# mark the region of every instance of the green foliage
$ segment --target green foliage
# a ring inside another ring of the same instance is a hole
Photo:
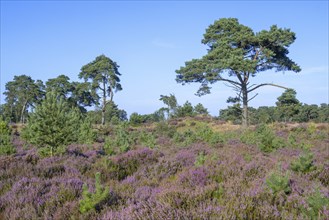
[[[170,94],[169,96],[165,95],[160,95],[160,99],[158,100],[163,101],[164,104],[167,105],[167,108],[164,109],[167,111],[168,117],[169,118],[173,116],[176,112],[178,105],[177,100],[174,94]]]
[[[172,126],[171,126],[166,122],[163,121],[158,123],[157,122],[155,130],[156,134],[160,135],[161,136],[165,136],[171,138],[172,138],[176,135],[177,131],[176,127]]]
[[[211,145],[212,146],[214,146],[225,143],[224,142],[224,140],[219,133],[214,132],[209,126],[199,126],[196,130],[196,138]]]
[[[176,143],[180,144],[185,147],[197,142],[203,142],[208,144],[213,147],[221,145],[224,143],[224,139],[221,134],[218,133],[213,131],[209,126],[203,125],[197,125],[195,129],[190,129],[190,128],[181,132],[175,132],[173,138],[173,139]]]
[[[104,126],[105,122],[105,112],[106,107],[113,99],[114,92],[121,91],[122,89],[119,76],[121,76],[118,70],[119,66],[116,62],[113,61],[109,58],[104,55],[100,55],[95,58],[95,60],[85,65],[81,68],[81,72],[79,74],[79,78],[83,78],[86,83],[89,79],[91,82],[91,94],[97,104],[102,97],[102,121],[101,121]],[[100,89],[102,96],[101,98],[97,93]],[[110,102],[105,100],[108,95],[110,98]]]
[[[258,146],[262,152],[267,153],[269,153],[275,150],[284,146],[284,144],[283,140],[277,137],[276,136],[271,128],[270,129],[267,125],[263,124],[258,127],[256,133],[257,131],[258,141]]]
[[[82,195],[83,197],[81,201],[80,199],[79,205],[79,209],[82,214],[83,214],[92,210],[96,211],[100,211],[100,206],[108,199],[109,195],[109,188],[105,187],[105,188],[101,185],[100,180],[100,175],[101,175],[98,171],[95,175],[95,192],[93,193],[89,192],[87,184],[84,184],[83,187]]]
[[[217,190],[214,190],[212,194],[212,198],[217,199],[215,200],[220,201],[222,198],[225,192],[225,191],[222,185],[220,185],[215,189]]]
[[[305,173],[313,170],[316,169],[316,168],[313,163],[313,154],[310,152],[305,152],[305,153],[299,156],[299,158],[291,163],[291,168],[292,170],[297,172],[301,172]]]
[[[253,157],[253,156],[247,153],[243,155],[244,160],[247,162],[248,162],[252,161]]]
[[[290,185],[289,182],[290,182],[289,180],[290,176],[288,172],[284,175],[280,172],[277,171],[273,172],[266,178],[266,184],[269,189],[271,189],[274,194],[276,194],[283,191],[285,194],[289,194],[291,191]]]
[[[249,145],[257,145],[261,151],[265,153],[269,153],[279,148],[285,147],[284,146],[284,140],[276,136],[272,129],[268,126],[264,124],[262,124],[255,130],[257,131],[247,130],[243,131],[242,135],[240,137],[241,142],[242,142]]]
[[[68,144],[72,143],[78,140],[79,129],[81,120],[79,110],[70,108],[69,104],[62,98],[58,98],[57,93],[51,92],[46,94],[46,99],[42,103],[35,108],[35,112],[31,116],[28,124],[22,132],[22,136],[30,143],[35,145],[40,148],[45,148],[42,150],[44,153],[48,151],[49,155],[53,155],[60,146],[64,146]]]
[[[292,89],[288,89],[284,91],[286,92],[281,93],[283,94],[277,98],[278,100],[276,103],[278,110],[279,114],[280,113],[279,117],[281,120],[282,121],[289,122],[287,121],[292,121],[294,116],[298,114],[300,107],[300,103],[298,99],[296,97],[296,91]]]
[[[207,54],[198,59],[192,59],[191,61],[185,62],[185,66],[176,71],[177,75],[176,82],[183,84],[194,82],[202,84],[196,94],[200,96],[210,93],[210,85],[222,80],[239,92],[242,97],[238,99],[243,102],[244,110],[242,120],[244,126],[248,125],[248,93],[252,92],[260,87],[269,85],[281,87],[274,84],[267,83],[256,85],[248,86],[252,77],[263,71],[274,69],[278,71],[289,71],[300,72],[301,68],[293,61],[288,56],[288,48],[295,40],[295,34],[288,29],[279,28],[275,25],[271,26],[270,30],[263,30],[257,33],[250,28],[239,23],[238,19],[234,18],[223,18],[216,21],[206,29],[202,43],[208,46]]]
[[[12,144],[11,141],[11,130],[6,122],[1,120],[1,117],[0,119],[0,155],[8,155],[13,154],[17,151],[16,150]]]
[[[106,118],[110,121],[110,123],[114,125],[118,124],[118,121],[126,121],[127,119],[127,113],[123,110],[118,108],[118,105],[116,104],[112,101],[111,101],[106,105],[105,114]]]
[[[128,132],[128,127],[126,123],[123,123],[116,127],[114,137],[105,139],[104,149],[107,154],[112,155],[116,153],[118,151],[122,153],[123,152],[127,152],[136,141],[136,137],[132,133]]]
[[[194,109],[191,103],[187,101],[186,101],[183,106],[178,106],[177,111],[176,109],[175,117],[185,117],[189,116],[191,117],[195,115]]]
[[[35,81],[30,76],[24,75],[14,76],[13,81],[6,83],[6,89],[4,93],[9,109],[8,107],[9,112],[8,113],[10,118],[15,120],[13,122],[18,122],[25,123],[27,115],[27,111],[29,107],[34,105],[40,102],[43,97],[44,93],[43,91],[44,87],[43,82],[39,80]]]
[[[139,136],[139,140],[142,144],[143,145],[152,149],[156,147],[156,139],[154,135],[155,134],[153,134],[149,132],[141,132],[141,134]]]
[[[95,99],[89,90],[90,90],[90,83],[84,82],[85,83],[75,82],[70,82],[70,78],[68,76],[64,75],[60,75],[55,78],[49,79],[46,83],[46,92],[50,92],[53,91],[64,99],[69,102],[69,104],[73,107],[78,107],[82,112],[86,112],[86,109],[83,107],[90,106],[96,103]]]
[[[109,155],[115,155],[116,153],[116,148],[114,142],[111,138],[106,138],[105,140],[104,147],[103,147],[106,154]]]
[[[287,140],[287,142],[290,147],[296,148],[300,145],[298,145],[298,140],[297,142],[298,138],[298,135],[294,132],[290,132],[292,133],[289,133]]]
[[[0,135],[11,135],[11,130],[7,123],[0,118]]]
[[[96,138],[96,132],[93,130],[91,120],[90,118],[86,117],[82,122],[80,125],[78,138],[78,142],[84,144],[90,144],[94,143],[94,142]]]
[[[243,143],[250,145],[256,145],[258,141],[258,137],[256,132],[250,129],[247,129],[243,131],[240,137],[240,141]]]
[[[328,208],[329,206],[329,198],[325,196],[317,189],[314,193],[307,197],[306,201],[309,207],[308,208],[302,207],[302,212],[310,219],[323,219],[321,218],[326,216],[325,215],[323,212],[324,207]]]
[[[190,129],[188,129],[181,133],[180,132],[176,132],[173,137],[173,139],[176,143],[180,144],[185,147],[190,145],[194,143],[198,140],[197,137],[194,132]]]
[[[135,112],[131,114],[129,118],[129,121],[131,125],[136,126],[141,124],[145,122],[146,120],[144,119],[146,118],[141,115]]]
[[[194,108],[195,113],[198,114],[204,115],[208,115],[209,113],[207,109],[208,108],[206,108],[200,103],[198,103]]]
[[[197,157],[195,162],[194,165],[198,167],[203,166],[207,158],[206,154],[204,152],[200,152]]]
[[[219,112],[219,119],[221,120],[234,122],[232,123],[236,124],[240,124],[241,122],[241,117],[242,111],[241,107],[239,103],[237,103],[232,106],[228,106],[228,108],[226,109],[221,109]]]
[[[130,115],[129,121],[132,126],[138,126],[144,123],[148,123],[164,121],[165,117],[163,112],[159,110],[151,114],[146,114],[142,115],[135,112]]]

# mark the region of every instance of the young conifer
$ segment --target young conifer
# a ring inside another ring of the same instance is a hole
[[[64,99],[59,97],[55,92],[48,92],[44,101],[39,105],[35,108],[35,112],[31,114],[28,123],[27,127],[23,130],[23,137],[30,143],[35,145],[41,149],[41,151],[48,155],[53,155],[59,147],[64,146],[73,142],[77,141],[80,121],[80,113],[78,109],[71,108],[69,104]]]

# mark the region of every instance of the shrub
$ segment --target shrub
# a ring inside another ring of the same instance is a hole
[[[34,112],[29,119],[27,127],[23,131],[23,137],[29,142],[36,145],[37,147],[41,148],[44,153],[52,156],[57,150],[60,146],[64,146],[71,143],[77,141],[79,128],[80,118],[79,109],[72,109],[67,101],[62,98],[58,98],[57,94],[53,92],[49,92],[46,95],[45,101],[44,99],[41,104],[36,107]]]
[[[261,151],[265,153],[269,153],[275,150],[284,146],[284,143],[282,139],[277,137],[276,137],[275,133],[266,125],[264,124],[260,126],[259,126],[256,132],[257,132],[258,140],[258,146]]]
[[[253,131],[249,129],[244,131],[243,131],[242,135],[240,137],[240,141],[243,143],[250,145],[256,145],[257,143],[257,137],[256,132]]]
[[[5,122],[0,119],[0,155],[9,155],[15,153],[16,151],[12,143],[11,142],[11,130],[6,122]]]
[[[305,215],[310,219],[323,219],[320,217],[324,217],[326,216],[323,212],[324,207],[328,207],[329,205],[329,198],[325,196],[317,189],[314,193],[307,197],[306,201],[309,207],[308,208],[302,207],[302,210]]]
[[[96,132],[92,129],[92,125],[91,120],[88,116],[87,118],[85,118],[81,124],[79,129],[78,142],[84,144],[91,144],[95,141],[96,137]]]
[[[284,175],[281,173],[277,172],[273,172],[267,177],[266,182],[267,185],[269,189],[271,189],[274,194],[278,194],[277,193],[282,191],[286,194],[289,194],[291,191],[289,178],[290,178],[289,172]]]
[[[127,127],[128,126],[124,123],[120,125],[115,129],[115,133],[114,137],[109,138],[105,140],[104,149],[107,154],[111,155],[115,154],[117,149],[118,149],[120,153],[127,152],[135,142],[135,138],[133,135],[133,133],[129,133]]]
[[[1,117],[0,119],[0,135],[11,135],[11,130],[8,125],[5,121],[1,120]]]
[[[116,154],[116,150],[114,145],[115,145],[113,140],[110,138],[106,138],[105,141],[104,146],[104,150],[107,155],[112,155]]]
[[[213,131],[210,127],[206,126],[201,126],[201,127],[197,129],[196,133],[196,137],[202,141],[203,141],[211,145],[211,146],[215,146],[219,144],[223,144],[224,142],[223,138],[217,133]]]
[[[240,139],[243,143],[251,145],[257,145],[262,152],[267,153],[273,152],[275,150],[284,146],[284,140],[276,136],[275,134],[267,125],[263,124],[256,129],[256,131],[248,130],[244,131],[241,136]]]
[[[109,188],[105,188],[101,185],[100,180],[100,174],[98,171],[95,175],[95,193],[90,193],[87,184],[84,184],[83,187],[82,195],[83,197],[81,201],[80,199],[79,205],[79,209],[82,214],[92,210],[99,211],[102,204],[103,203],[107,200],[110,194],[109,193]]]
[[[168,138],[173,138],[174,136],[177,132],[176,128],[174,126],[170,126],[167,122],[160,122],[156,124],[156,129],[155,127],[156,134],[163,136],[170,137]]]
[[[188,146],[196,142],[198,139],[194,132],[192,130],[188,129],[183,132],[176,132],[173,137],[174,142],[184,147]]]
[[[145,122],[145,120],[143,116],[135,112],[131,114],[129,119],[129,123],[134,126],[137,126]]]
[[[313,163],[313,154],[309,152],[305,152],[304,154],[299,156],[299,158],[291,163],[291,169],[294,171],[299,172],[303,172],[303,173],[311,171],[315,169],[315,167]]]
[[[142,132],[139,137],[139,140],[143,145],[152,149],[156,147],[156,139],[152,133]]]

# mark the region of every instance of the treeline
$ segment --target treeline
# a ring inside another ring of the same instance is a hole
[[[275,122],[311,122],[322,123],[329,122],[329,106],[326,102],[319,105],[314,104],[308,105],[310,104],[301,103],[296,97],[296,91],[292,89],[287,89],[282,95],[277,98],[276,106],[262,106],[258,108],[248,107],[249,115],[250,124],[270,123]],[[236,124],[241,124],[241,118],[242,110],[239,103],[235,104],[219,111],[219,120],[230,121]]]
[[[122,90],[119,76],[121,76],[118,70],[119,66],[109,58],[104,55],[100,55],[93,61],[83,66],[82,67],[80,73],[78,74],[79,78],[85,80],[82,82],[71,82],[69,77],[64,75],[59,75],[58,77],[49,79],[45,83],[40,80],[35,80],[26,75],[14,76],[14,79],[6,84],[4,93],[6,103],[0,106],[0,112],[3,118],[12,123],[26,123],[28,114],[34,110],[45,98],[47,93],[53,92],[60,98],[67,102],[68,106],[72,108],[77,108],[82,114],[87,112],[86,108],[93,106],[100,109],[101,113],[101,123],[105,124],[105,113],[112,114],[111,112],[116,111],[118,118],[127,119],[126,114],[123,110],[119,110],[113,101],[114,93]]]
[[[116,125],[124,121],[128,121],[133,125],[163,121],[171,118],[190,117],[198,115],[209,115],[208,110],[200,103],[194,106],[187,100],[183,105],[179,105],[174,94],[165,95],[161,95],[159,100],[163,102],[165,107],[161,108],[150,114],[140,114],[136,112],[132,113],[129,118],[126,111],[118,107],[113,100],[113,92],[110,93],[110,100],[106,100],[106,96],[98,95],[96,88],[98,84],[94,81],[76,82],[71,82],[68,76],[62,75],[48,80],[44,83],[40,80],[33,80],[30,76],[24,75],[14,77],[13,81],[8,82],[4,93],[6,102],[0,106],[0,116],[6,121],[12,123],[26,123],[28,118],[29,113],[33,112],[37,105],[40,105],[45,100],[46,94],[51,92],[55,93],[58,97],[63,99],[69,107],[77,109],[82,116],[88,118],[92,124],[104,124],[105,117],[107,124]],[[280,122],[329,122],[329,106],[326,102],[319,105],[301,103],[296,97],[296,91],[292,89],[288,89],[277,98],[276,106],[262,106],[258,108],[249,107],[249,123],[254,124]],[[229,121],[235,124],[242,124],[242,109],[239,101],[233,98],[229,98],[228,102],[233,102],[234,104],[225,109],[221,109],[217,118],[224,121]],[[94,110],[89,111],[85,108],[95,106]],[[112,91],[112,87],[108,85],[107,90]],[[105,102],[101,103],[99,102],[105,98]]]

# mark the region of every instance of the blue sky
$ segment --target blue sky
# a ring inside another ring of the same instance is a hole
[[[251,83],[275,83],[297,90],[297,97],[302,103],[313,104],[328,103],[328,50],[328,1],[167,1],[49,1],[1,1],[1,103],[5,102],[3,94],[7,82],[12,80],[15,75],[25,74],[44,81],[62,74],[69,76],[71,80],[78,81],[78,75],[81,67],[94,59],[98,55],[105,54],[120,65],[121,79],[124,90],[114,95],[114,101],[130,115],[133,111],[142,114],[151,113],[165,105],[159,100],[160,95],[175,94],[181,106],[187,99],[193,104],[202,103],[214,115],[218,115],[218,110],[227,107],[226,99],[236,93],[221,83],[214,84],[211,94],[200,98],[194,95],[200,85],[192,84],[183,86],[175,82],[175,70],[183,66],[185,61],[201,57],[206,54],[207,46],[200,43],[206,28],[219,18],[230,17],[238,18],[240,23],[250,27],[257,32],[264,29],[268,30],[273,23],[283,28],[289,28],[296,33],[297,39],[289,49],[291,58],[301,66],[302,72],[297,74],[289,72],[277,73],[272,71],[264,72],[252,79]],[[264,87],[258,90],[259,94],[249,105],[255,107],[266,105],[273,106],[283,91],[273,87]]]

